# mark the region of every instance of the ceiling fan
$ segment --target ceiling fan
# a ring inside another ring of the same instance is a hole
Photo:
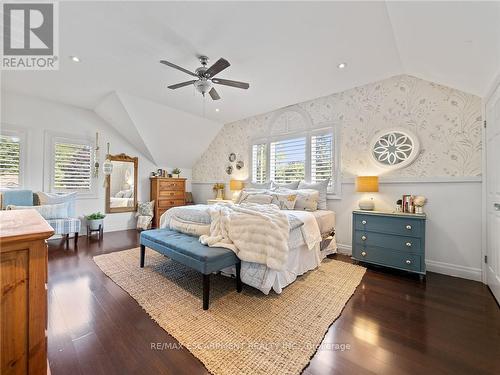
[[[192,80],[168,86],[169,89],[176,89],[194,84],[193,85],[204,97],[207,91],[213,100],[219,100],[220,97],[212,84],[217,84],[229,86],[242,89],[249,89],[249,83],[219,78],[214,77],[223,70],[230,66],[230,64],[226,59],[221,58],[215,62],[212,66],[207,68],[207,66],[209,59],[205,56],[199,56],[199,59],[202,66],[196,69],[195,72],[190,71],[170,62],[163,60],[159,62],[163,64],[181,71],[197,78],[196,80]]]

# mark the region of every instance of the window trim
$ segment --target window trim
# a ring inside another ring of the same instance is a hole
[[[92,172],[90,176],[91,187],[88,191],[64,189],[64,190],[54,188],[54,178],[55,156],[54,150],[56,142],[60,142],[85,145],[91,147],[90,157],[91,173],[94,162],[94,141],[90,137],[70,135],[51,131],[46,131],[45,138],[45,152],[46,158],[44,164],[44,174],[46,177],[44,183],[44,190],[47,190],[52,193],[77,192],[77,198],[98,198],[98,190],[97,188],[98,180],[92,177]]]
[[[320,124],[316,127],[304,130],[265,137],[259,137],[251,140],[249,150],[249,158],[250,162],[249,171],[249,181],[253,181],[253,156],[252,149],[254,144],[267,144],[266,162],[267,164],[266,177],[266,181],[270,181],[270,143],[293,138],[306,137],[306,143],[305,181],[310,181],[311,177],[311,137],[313,136],[331,133],[333,138],[333,155],[334,167],[332,171],[333,184],[327,192],[327,199],[341,199],[341,166],[340,133],[338,124],[333,122],[329,122]]]
[[[27,146],[26,148],[27,141],[26,132],[24,129],[14,128],[7,124],[1,123],[0,135],[19,137],[20,141],[19,142],[20,151],[19,156],[19,187],[15,189],[24,189],[26,181],[25,177],[26,169],[26,154]],[[2,187],[2,189],[9,189],[8,187]]]

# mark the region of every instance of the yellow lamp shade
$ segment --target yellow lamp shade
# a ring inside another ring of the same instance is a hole
[[[378,184],[378,176],[360,176],[356,177],[356,191],[359,192],[377,192],[379,191]]]
[[[229,186],[231,191],[238,191],[243,189],[243,181],[237,180],[230,180],[230,186]]]

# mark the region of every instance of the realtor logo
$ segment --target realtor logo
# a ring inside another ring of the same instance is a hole
[[[51,70],[58,69],[57,44],[57,3],[3,3],[3,46],[2,69],[19,70]]]

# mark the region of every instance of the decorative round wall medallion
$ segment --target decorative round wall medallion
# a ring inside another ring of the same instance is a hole
[[[236,159],[236,154],[234,153],[230,153],[228,158],[230,162],[234,162]]]
[[[241,170],[244,166],[244,162],[240,160],[240,162],[239,160],[236,164],[236,168],[239,170]]]
[[[226,167],[226,173],[229,175],[231,175],[233,171],[233,167],[229,165],[229,166]]]
[[[406,129],[398,128],[393,128],[391,129],[385,129],[378,133],[372,140],[370,144],[370,155],[373,161],[379,166],[388,169],[396,169],[404,167],[413,162],[419,154],[420,144],[416,135]]]

